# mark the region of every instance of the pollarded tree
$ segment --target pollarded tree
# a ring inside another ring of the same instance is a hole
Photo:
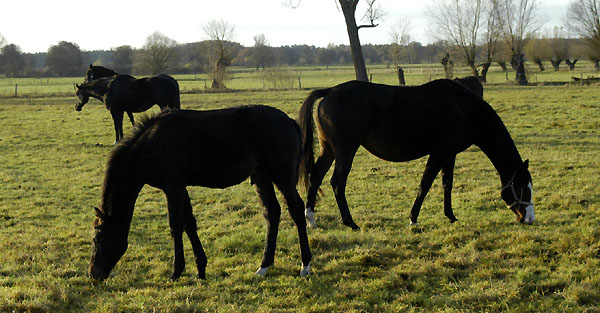
[[[434,36],[439,40],[445,40],[454,45],[460,57],[470,68],[473,76],[479,77],[479,73],[476,64],[476,59],[478,52],[478,44],[480,32],[483,22],[483,14],[485,13],[484,0],[435,0],[428,8],[428,13],[432,18],[434,25]]]
[[[597,69],[599,69],[600,53],[600,0],[575,0],[571,1],[567,12],[565,24],[567,28],[576,35],[584,39],[584,41],[589,50],[587,54],[594,63]]]
[[[512,66],[516,71],[516,80],[519,85],[526,85],[527,81],[524,64],[525,63],[524,50],[527,43],[543,24],[536,15],[537,5],[537,0],[492,0],[499,27],[501,37],[511,52],[511,58],[510,62]]]
[[[221,19],[222,20],[212,20],[202,26],[203,29],[206,35],[212,43],[212,52],[211,52],[213,68],[210,73],[212,80],[212,88],[217,89],[226,87],[223,83],[226,76],[226,67],[230,65],[233,58],[233,54],[230,45],[228,44],[235,36],[235,26]]]
[[[543,60],[547,60],[550,58],[549,47],[549,40],[546,38],[535,38],[531,39],[525,47],[525,51],[527,59],[531,60],[538,66],[540,71],[545,71],[545,68],[543,64]]]
[[[550,54],[549,58],[554,70],[555,71],[559,71],[560,64],[564,61],[568,59],[569,55],[569,49],[565,31],[562,27],[554,27],[553,32],[553,36],[550,41],[548,48]]]

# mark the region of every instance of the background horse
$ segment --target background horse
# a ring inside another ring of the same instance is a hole
[[[113,70],[102,66],[95,66],[91,64],[86,72],[84,82],[90,82],[97,79],[104,78],[108,78],[117,76],[126,77],[132,79],[136,78],[130,75],[125,75],[119,74]],[[177,90],[179,98],[179,86],[177,80],[170,76],[165,74],[160,74],[161,77],[170,80],[171,82]],[[131,111],[124,111],[127,113],[132,125],[134,125],[134,117]],[[176,101],[179,102],[179,100]]]
[[[481,98],[483,98],[483,86],[479,78],[478,78],[474,76],[470,76],[466,77],[460,78],[455,78],[454,81],[462,85],[472,91]]]
[[[114,123],[116,142],[123,137],[123,131],[122,127],[123,113],[127,112],[132,124],[134,124],[132,112],[142,112],[147,110],[156,104],[162,109],[169,108],[176,109],[180,109],[180,102],[179,87],[176,81],[168,75],[160,74],[160,75],[144,78],[136,79],[127,75],[120,75],[96,79],[82,83],[81,85],[76,85],[76,94],[79,100],[75,108],[77,111],[81,111],[82,107],[88,102],[91,96],[104,102],[106,107],[110,112]]]
[[[490,105],[472,92],[450,80],[437,80],[420,86],[408,87],[398,87],[355,81],[344,83],[331,88],[313,91],[304,102],[299,114],[299,120],[305,139],[305,152],[302,164],[302,174],[308,189],[306,216],[310,223],[314,226],[314,209],[317,192],[327,171],[335,159],[335,167],[331,182],[344,224],[354,229],[359,228],[352,219],[345,196],[345,187],[355,153],[361,145],[374,155],[382,159],[395,162],[409,161],[429,155],[426,167],[420,183],[418,194],[411,211],[411,224],[416,224],[422,203],[440,169],[444,192],[444,212],[451,222],[456,221],[451,205],[451,194],[456,154],[463,151],[473,144],[479,147],[492,162],[499,174],[503,186],[501,196],[520,222],[531,223],[535,220],[532,199],[532,185],[527,161],[523,162],[512,139],[502,121]],[[315,164],[313,157],[313,119],[312,114],[314,103],[318,98],[323,98],[317,109],[317,129],[321,152]]]
[[[284,113],[274,108],[262,106],[249,106],[227,109],[207,111],[168,110],[141,123],[132,136],[119,143],[111,153],[106,171],[100,208],[96,210],[95,230],[90,267],[90,275],[96,279],[105,279],[127,249],[127,239],[136,199],[142,187],[146,184],[163,190],[167,198],[169,223],[175,249],[173,280],[181,276],[185,266],[183,251],[182,234],[184,230],[192,245],[199,277],[204,279],[207,260],[196,231],[196,224],[186,186],[192,185],[213,188],[223,188],[238,184],[250,177],[264,206],[268,226],[266,243],[261,266],[257,273],[263,275],[273,263],[281,209],[274,190],[274,184],[281,191],[287,203],[289,212],[297,227],[299,237],[302,262],[301,277],[309,274],[311,257],[303,212],[304,204],[296,189],[302,142],[301,134],[297,124]]]

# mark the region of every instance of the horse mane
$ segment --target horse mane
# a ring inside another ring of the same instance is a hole
[[[157,122],[159,117],[173,110],[167,108],[160,112],[153,114],[149,115],[145,114],[140,117],[136,123],[134,129],[131,134],[125,137],[117,143],[110,154],[108,164],[110,164],[124,152],[129,150],[147,130],[154,126]]]

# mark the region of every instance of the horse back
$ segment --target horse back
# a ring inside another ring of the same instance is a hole
[[[228,109],[207,111],[177,110],[169,111],[159,114],[151,126],[140,134],[134,145],[139,155],[145,156],[138,165],[147,175],[148,184],[159,187],[167,183],[178,183],[186,185],[195,185],[216,188],[222,188],[238,184],[247,178],[259,172],[270,177],[280,176],[282,171],[295,177],[301,149],[301,138],[297,124],[284,113],[272,108],[260,106],[251,106]],[[148,168],[161,169],[160,171],[147,171]]]
[[[477,102],[482,100],[456,83],[449,80],[441,80],[418,86],[400,87],[354,81],[333,87],[320,104],[318,110],[318,121],[320,130],[324,132],[326,140],[338,143],[339,149],[354,149],[361,145],[378,157],[391,161],[407,161],[443,150],[462,151],[472,144],[472,128],[477,109]]]

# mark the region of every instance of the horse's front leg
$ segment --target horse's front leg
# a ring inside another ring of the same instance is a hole
[[[184,211],[185,187],[170,187],[164,190],[167,198],[168,211],[170,231],[174,242],[174,252],[173,273],[171,277],[174,280],[178,279],[181,275],[185,267],[185,261],[184,257],[182,237],[184,226]]]
[[[133,127],[135,124],[134,117],[132,112],[127,111],[127,114],[132,125]]]
[[[207,258],[203,248],[197,234],[197,227],[196,220],[193,214],[193,210],[187,190],[185,190],[184,201],[184,228],[187,235],[190,241],[194,253],[196,265],[198,273],[198,278],[205,279],[206,275]]]
[[[425,197],[430,189],[433,182],[447,159],[447,155],[442,156],[438,155],[430,155],[427,162],[424,173],[421,180],[419,187],[419,191],[412,207],[411,212],[410,221],[410,225],[416,226],[421,207]]]
[[[123,116],[123,111],[115,110],[111,110],[111,115],[113,120],[115,132],[115,145],[122,137],[123,139],[123,128],[122,124]]]
[[[442,169],[442,184],[444,192],[444,212],[445,216],[449,219],[452,224],[458,220],[454,215],[452,207],[451,194],[453,186],[453,172],[455,164],[456,155],[452,155]]]
[[[267,230],[266,243],[260,268],[255,273],[259,275],[265,275],[268,270],[274,263],[274,258],[281,212],[281,208],[277,200],[273,185],[268,179],[261,177],[253,176],[252,181],[255,185],[256,191],[265,209],[264,215],[267,222]]]

